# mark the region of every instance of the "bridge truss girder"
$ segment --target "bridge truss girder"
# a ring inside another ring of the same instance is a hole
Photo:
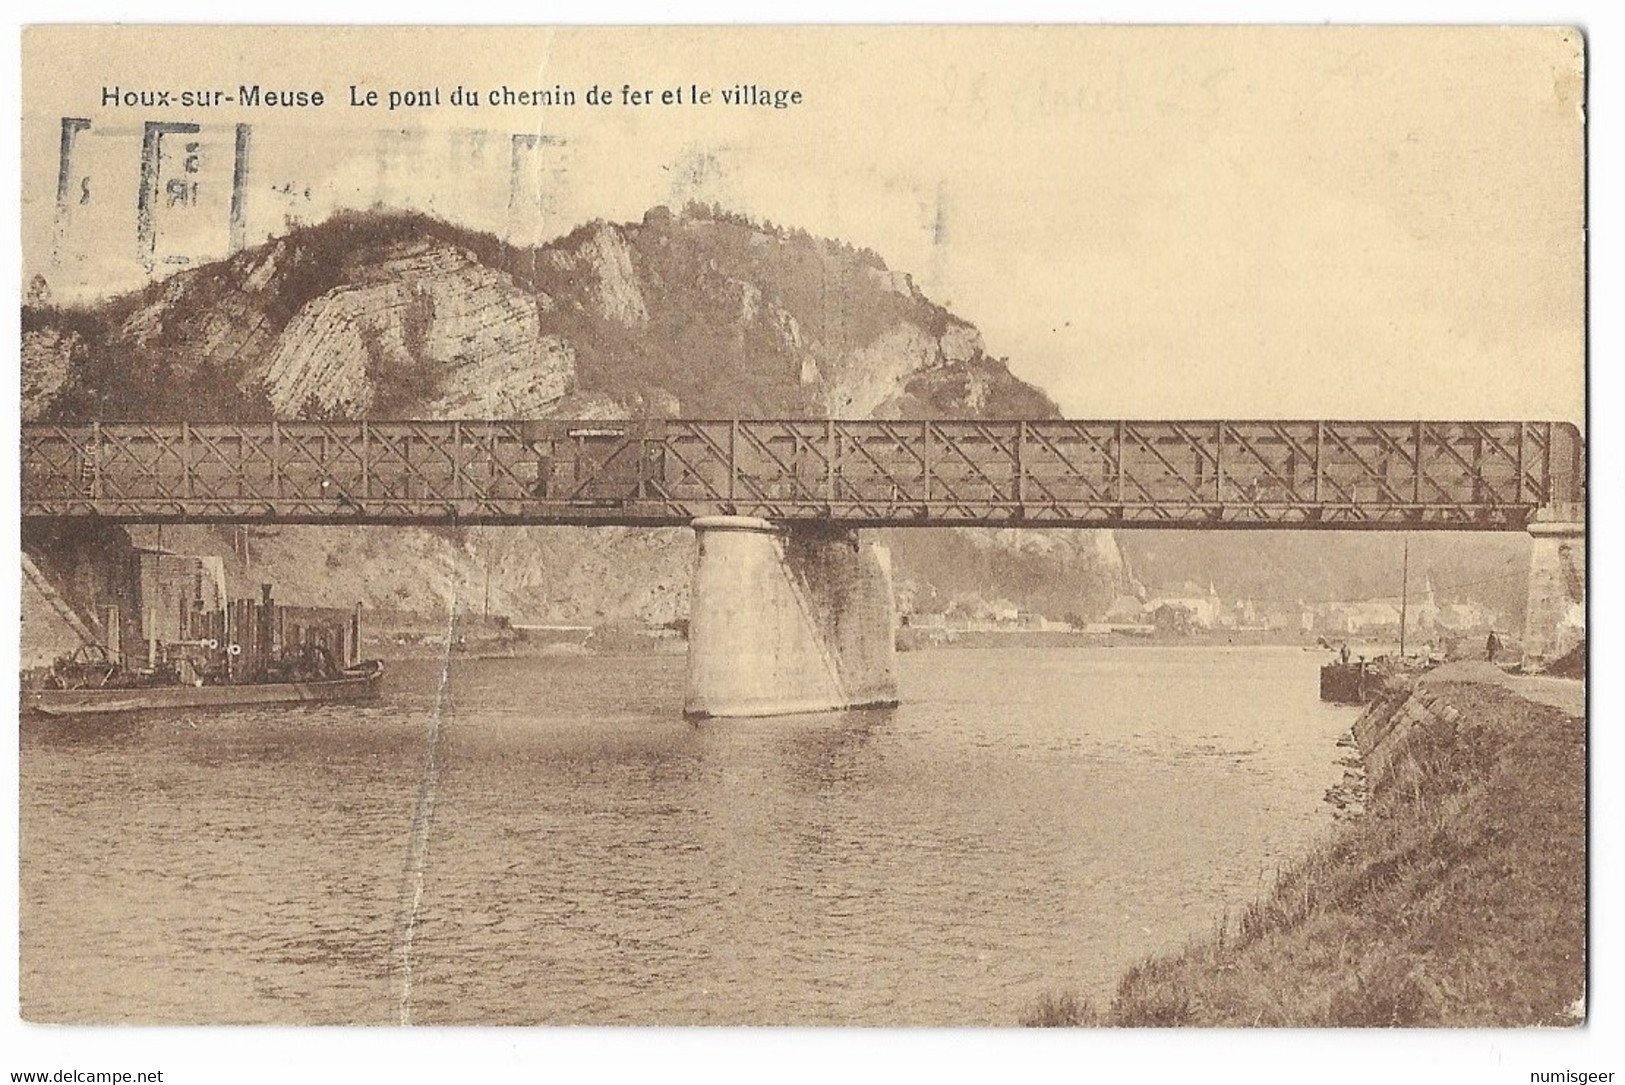
[[[1570,423],[1435,421],[671,420],[422,421],[24,425],[22,437],[22,511],[24,518],[95,517],[125,522],[586,525],[682,525],[699,516],[736,514],[783,522],[828,521],[854,527],[983,525],[1047,527],[1522,530],[1543,508],[1579,508],[1584,502],[1584,448]]]

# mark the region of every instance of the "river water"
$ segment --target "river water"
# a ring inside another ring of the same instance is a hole
[[[681,719],[682,657],[558,657],[393,664],[376,705],[141,716],[108,724],[25,719],[21,735],[21,1007],[27,1020],[84,1022],[1013,1024],[1043,992],[1070,989],[1104,1000],[1127,965],[1211,931],[1332,825],[1323,792],[1343,777],[1336,742],[1354,711],[1318,703],[1315,655],[1295,649],[1151,648],[923,651],[899,657],[902,706],[896,710],[692,724]]]

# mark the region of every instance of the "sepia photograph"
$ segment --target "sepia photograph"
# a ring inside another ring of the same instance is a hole
[[[25,1035],[53,1037],[55,1080],[206,1080],[64,1054],[109,1026],[386,1026],[506,1027],[493,1044],[569,1026],[746,1026],[1125,1030],[1438,1030],[1583,1037],[1592,985],[1588,748],[1587,38],[1581,27],[1526,25],[256,26],[35,24],[21,28],[16,1013]],[[1611,1064],[1508,1062],[1504,1080],[1601,1080]]]

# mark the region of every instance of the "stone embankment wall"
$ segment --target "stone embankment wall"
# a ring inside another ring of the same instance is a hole
[[[1409,691],[1374,703],[1366,709],[1353,726],[1354,737],[1363,760],[1367,782],[1377,782],[1385,779],[1417,729],[1454,728],[1462,716],[1460,710],[1449,703],[1443,695],[1425,684],[1420,684]]]

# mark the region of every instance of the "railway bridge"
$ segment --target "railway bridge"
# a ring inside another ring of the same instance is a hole
[[[1575,425],[1550,421],[1064,420],[549,419],[528,421],[474,420],[24,425],[22,435],[22,512],[25,528],[77,520],[116,523],[693,526],[697,537],[686,710],[695,715],[756,715],[895,702],[890,575],[885,551],[859,541],[858,528],[972,525],[1047,528],[1520,531],[1533,537],[1525,647],[1533,662],[1560,654],[1573,607],[1584,605],[1585,449]]]

